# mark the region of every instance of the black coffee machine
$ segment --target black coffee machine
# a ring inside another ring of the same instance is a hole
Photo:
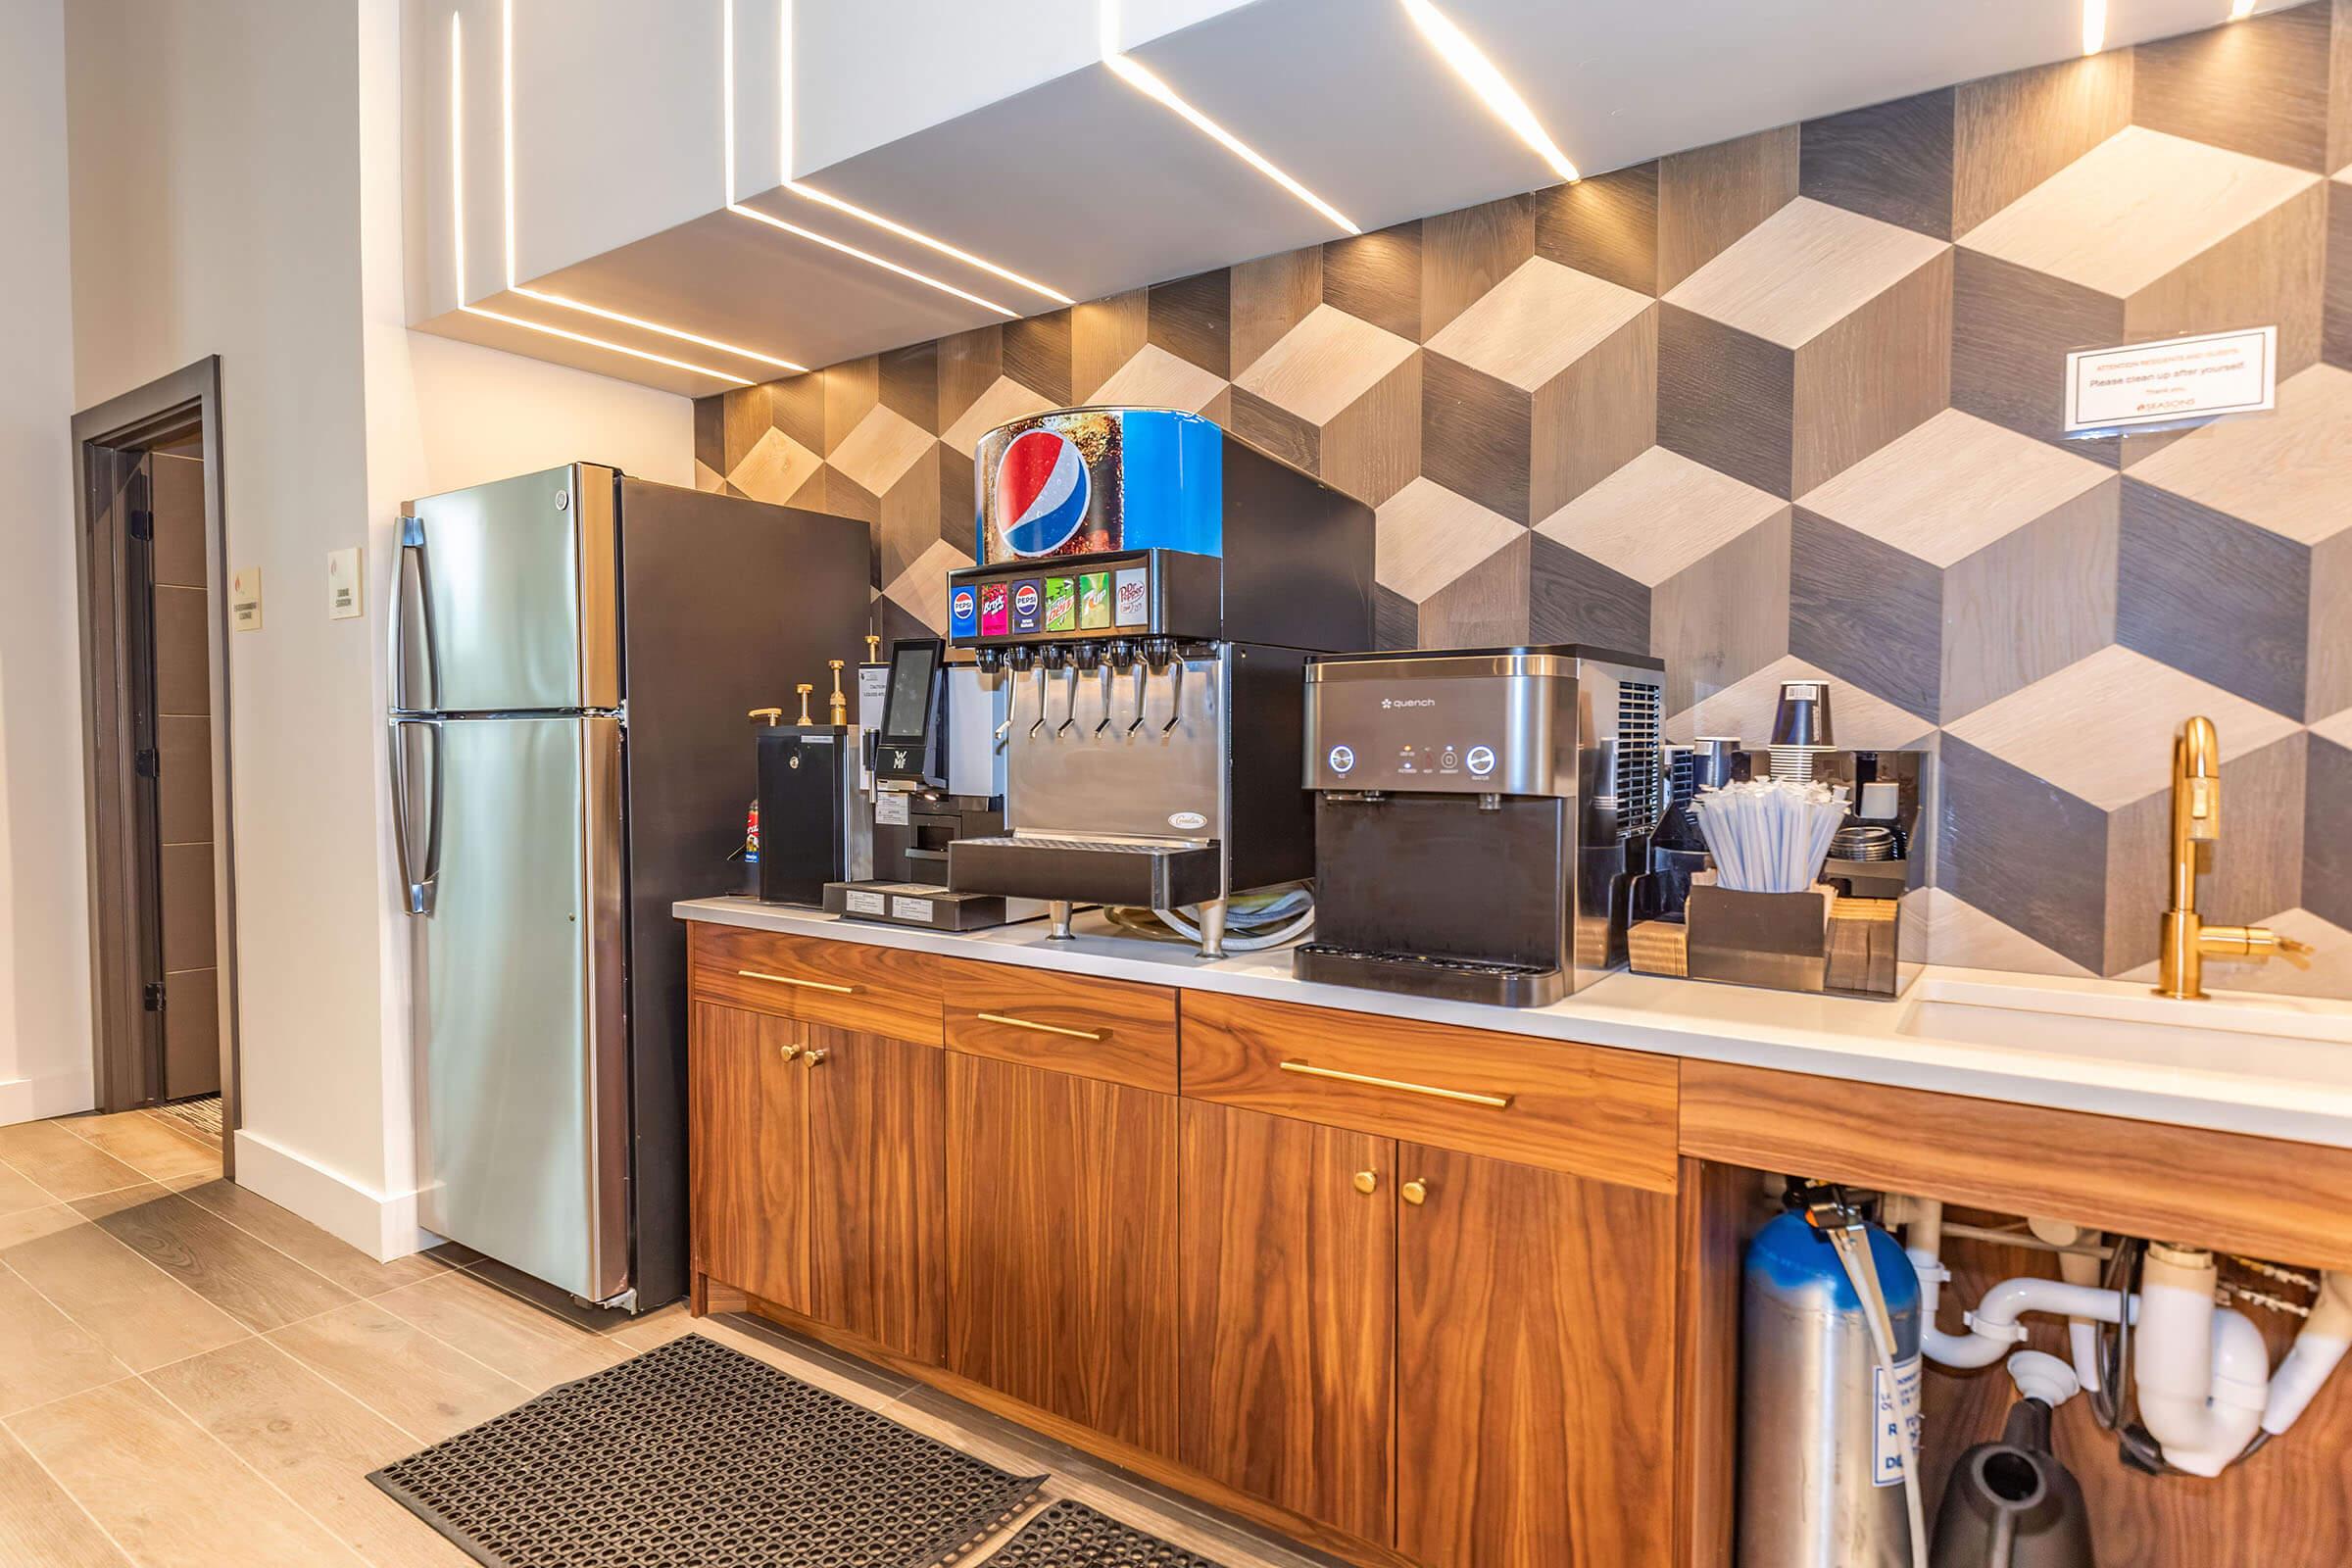
[[[1306,785],[1315,792],[1315,940],[1294,952],[1294,972],[1301,978],[1463,1001],[1526,1006],[1551,1003],[1624,962],[1629,913],[1660,809],[1661,662],[1572,645],[1316,657],[1306,664]]]

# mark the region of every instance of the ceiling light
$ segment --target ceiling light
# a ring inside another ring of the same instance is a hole
[[[516,216],[514,143],[514,0],[502,0],[502,135],[506,281],[511,288],[516,280],[517,228]]]
[[[2230,0],[2230,21],[2241,20],[2251,15],[2255,7],[2256,0]]]
[[[612,321],[755,361],[791,372],[805,372],[808,368],[802,364],[691,332],[536,288],[517,285],[510,291],[542,303],[575,311]]]
[[[1125,54],[1105,54],[1104,62],[1112,71],[1147,96],[1158,102],[1349,234],[1361,233],[1360,227],[1313,192],[1175,93],[1173,89],[1150,70]]]
[[[1062,292],[882,216],[803,183],[787,179],[783,188],[795,195],[831,208],[1029,290],[1061,305],[1072,305],[1076,301]]]
[[[463,77],[462,23],[460,14],[453,10],[450,19],[450,116],[452,224],[456,294],[460,304],[464,304],[466,288],[466,245],[465,236]]]
[[[461,305],[463,313],[565,340],[613,352],[712,378],[733,385],[751,385],[745,377],[689,362],[471,305]]]
[[[2107,16],[2107,0],[2083,0],[2082,16],[2082,53],[2086,56],[2098,54],[2104,46]]]
[[[1405,10],[1430,44],[1497,118],[1544,160],[1564,181],[1575,182],[1581,177],[1578,171],[1547,134],[1527,103],[1477,44],[1429,0],[1401,0]]]
[[[729,203],[728,211],[820,245],[1009,318],[1017,317],[1017,312],[922,272],[864,251],[841,241],[742,204]]]

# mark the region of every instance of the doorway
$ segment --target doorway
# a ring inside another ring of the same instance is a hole
[[[227,732],[227,588],[218,360],[209,360],[75,416],[77,509],[94,995],[95,1110],[115,1113],[152,1106],[218,1140],[230,1175],[237,1114],[234,958]]]

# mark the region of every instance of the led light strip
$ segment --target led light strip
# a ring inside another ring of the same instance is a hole
[[[1100,0],[1099,18],[1102,59],[1114,73],[1145,95],[1161,104],[1304,204],[1350,234],[1362,233],[1359,225],[1176,93],[1163,79],[1118,49],[1116,0]]]
[[[2082,53],[2085,57],[2095,55],[2103,50],[2107,20],[2107,0],[2082,0]]]
[[[1486,106],[1566,182],[1576,182],[1581,176],[1576,167],[1558,148],[1525,101],[1490,58],[1458,25],[1428,0],[1400,0],[1406,12],[1426,39],[1452,70],[1482,100]]]
[[[755,361],[791,372],[805,372],[808,368],[802,364],[701,335],[551,292],[514,284],[510,291],[530,299]]]
[[[734,385],[751,384],[744,376],[466,303],[466,266],[462,19],[453,10],[450,33],[450,125],[453,257],[461,313],[698,374]],[[776,365],[782,362],[616,313],[509,284],[512,291]],[[512,245],[514,212],[511,183],[507,193],[508,238]],[[511,181],[513,166],[510,147],[506,168]],[[507,122],[511,125],[511,79]],[[511,278],[513,263],[511,251],[508,260]]]

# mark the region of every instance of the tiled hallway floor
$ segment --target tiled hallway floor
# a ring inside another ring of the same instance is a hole
[[[879,1369],[746,1318],[690,1319],[676,1305],[636,1321],[548,1310],[503,1289],[498,1268],[456,1247],[382,1265],[273,1204],[219,1179],[219,1153],[166,1118],[136,1112],[0,1127],[0,1563],[10,1568],[267,1568],[270,1565],[464,1565],[471,1560],[365,1481],[367,1471],[488,1418],[558,1383],[589,1374],[688,1331],[698,1331],[996,1464],[1054,1475],[1040,1503],[1068,1495],[1235,1568],[1306,1568],[1307,1558],[1054,1444]]]

